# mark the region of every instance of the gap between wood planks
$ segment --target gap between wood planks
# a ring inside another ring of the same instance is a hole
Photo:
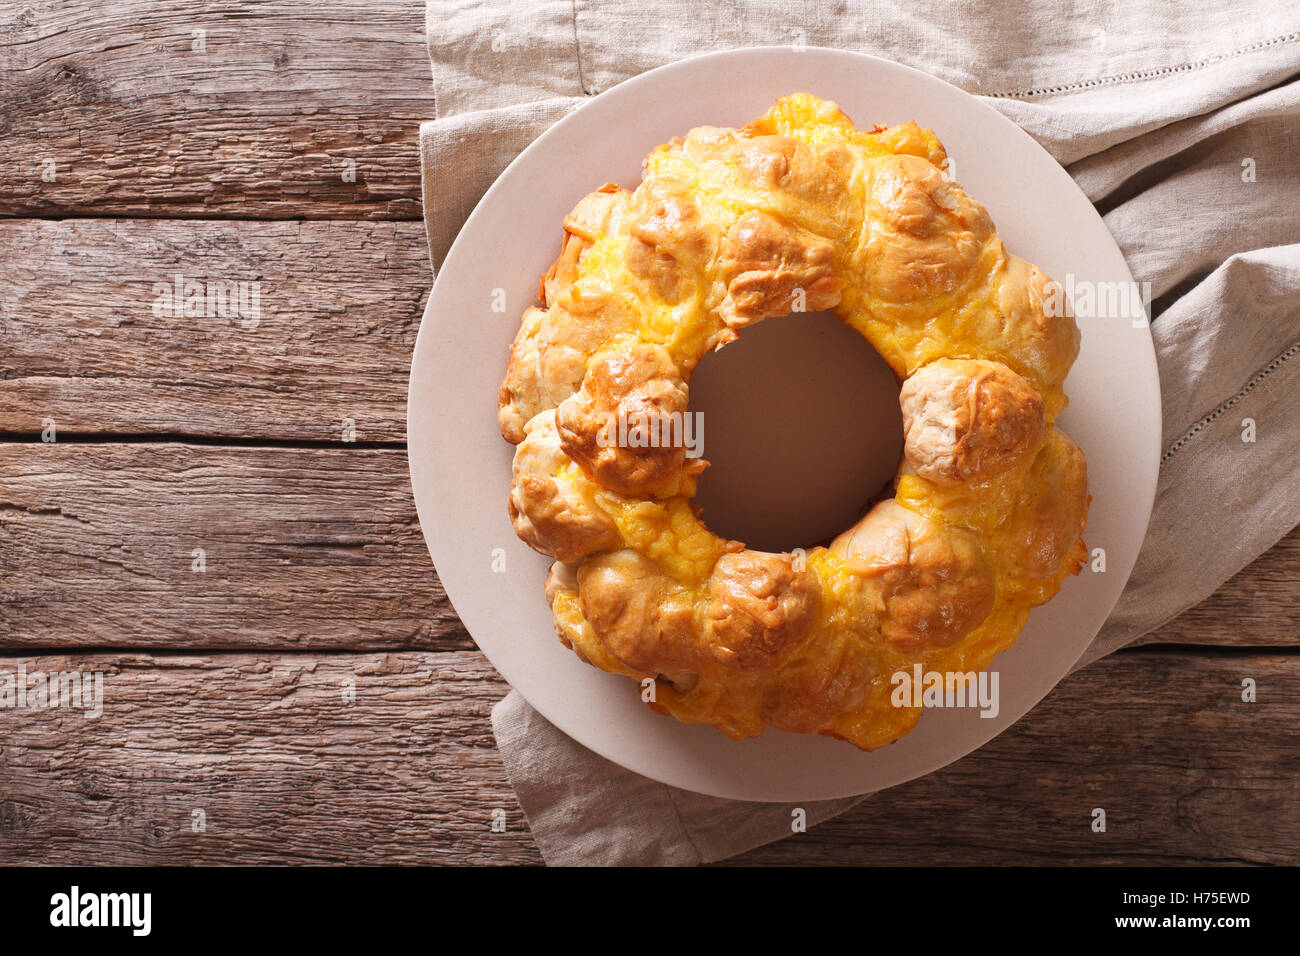
[[[98,445],[106,444],[165,445],[194,445],[227,448],[276,448],[318,450],[329,449],[358,450],[407,450],[407,442],[400,440],[355,441],[277,438],[248,438],[179,434],[131,433],[117,434],[109,432],[83,433],[58,431],[58,442],[44,442],[38,433],[0,431],[0,443],[23,444]]]
[[[270,219],[264,216],[249,214],[225,213],[205,210],[186,217],[162,211],[144,210],[127,214],[112,212],[99,212],[92,210],[71,210],[55,213],[25,212],[13,213],[0,209],[0,220],[21,221],[56,222],[90,220],[143,221],[166,220],[181,222],[211,221],[216,222],[280,222],[284,223],[327,222],[424,222],[423,212],[417,210],[411,215],[388,215],[378,219],[371,219],[361,215],[328,215],[314,216],[301,211],[292,216]]]
[[[233,654],[268,653],[291,656],[323,656],[340,657],[373,655],[382,651],[342,647],[329,649],[311,648],[277,648],[272,651],[254,647],[204,648],[177,648],[87,645],[71,647],[0,647],[0,660],[13,660],[41,655],[55,655],[77,658],[95,655],[146,654],[156,657],[216,657]],[[1258,655],[1285,657],[1300,656],[1300,645],[1253,645],[1231,646],[1167,643],[1135,643],[1115,650],[1114,654],[1150,653],[1174,656],[1202,653],[1228,657],[1252,657]],[[447,648],[431,648],[420,652],[433,655],[463,653],[465,649]]]

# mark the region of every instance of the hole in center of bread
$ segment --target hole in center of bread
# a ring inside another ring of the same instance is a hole
[[[738,339],[701,359],[690,381],[690,411],[701,413],[703,428],[702,453],[710,464],[701,476],[695,502],[704,508],[703,519],[714,533],[744,542],[749,548],[777,552],[822,545],[854,523],[887,488],[898,468],[904,442],[898,383],[891,369],[864,337],[827,311],[769,318],[742,331]]]

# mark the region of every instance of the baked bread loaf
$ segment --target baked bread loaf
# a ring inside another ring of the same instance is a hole
[[[527,544],[555,559],[545,587],[560,639],[585,662],[642,681],[653,707],[685,721],[710,723],[737,739],[768,729],[831,735],[868,750],[894,740],[915,726],[921,707],[893,705],[890,677],[898,671],[980,672],[1019,636],[1031,608],[1050,599],[1086,557],[1082,535],[1089,500],[1083,452],[1052,423],[1068,402],[1062,387],[1080,344],[1074,319],[1045,307],[1047,276],[1004,249],[988,213],[946,174],[947,156],[934,134],[912,123],[860,131],[833,103],[796,93],[744,129],[699,127],[651,152],[635,192],[609,184],[582,199],[565,220],[561,254],[541,281],[540,305],[525,312],[499,396],[499,428],[517,448],[508,505],[516,531]],[[781,554],[754,551],[711,533],[690,502],[704,461],[692,457],[669,425],[687,411],[689,379],[699,359],[766,317],[828,309],[865,336],[897,373],[905,431],[904,453],[890,497],[827,546]],[[615,423],[660,422],[669,441],[614,440]]]

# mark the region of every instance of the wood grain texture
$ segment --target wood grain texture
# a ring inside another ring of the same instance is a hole
[[[0,198],[0,215],[283,218],[416,219],[421,215],[418,124],[436,117],[421,0],[374,0],[307,4],[291,0],[217,7],[199,0],[116,0],[31,0],[0,11]],[[355,163],[354,182],[343,178],[347,162]],[[47,181],[47,161],[54,162],[54,181]]]
[[[507,688],[473,647],[436,581],[414,512],[403,449],[407,368],[430,277],[421,223],[418,123],[436,117],[420,0],[304,4],[282,0],[226,8],[191,0],[34,1],[0,10],[0,216],[45,218],[0,220],[0,432],[34,438],[52,418],[62,441],[0,444],[0,649],[0,669],[103,670],[105,714],[0,709],[0,863],[540,863],[495,749],[487,713]],[[1300,748],[1293,732],[1300,657],[1256,649],[1300,645],[1295,618],[1300,536],[1296,531],[1208,599],[1147,637],[1152,643],[1235,645],[1239,650],[1141,649],[1121,652],[1069,678],[1013,730],[953,767],[875,797],[837,821],[739,858],[738,863],[1300,863]],[[238,316],[157,314],[155,283],[188,280],[257,283],[259,315],[251,328]],[[1259,703],[1240,703],[1241,678],[1259,681]],[[1108,833],[1088,828],[1095,805],[1108,810]],[[507,831],[491,832],[493,810],[506,812]],[[314,443],[323,447],[249,447],[247,443]],[[205,572],[193,571],[194,548],[205,550]],[[347,418],[362,445],[342,443]],[[174,443],[186,435],[230,446]]]
[[[94,719],[74,710],[0,709],[0,863],[536,863],[540,861],[494,748],[488,713],[507,688],[477,653],[148,655],[132,654],[0,658],[0,670],[103,672],[103,714]],[[1300,858],[1300,806],[1294,783],[1300,768],[1300,742],[1290,731],[1300,672],[1294,655],[1130,652],[1118,654],[1071,677],[1014,728],[975,754],[933,775],[880,794],[841,818],[737,859],[737,863],[953,864],[1246,862],[1295,864]],[[1240,680],[1247,675],[1259,682],[1258,703],[1241,703]],[[1107,810],[1107,833],[1091,832],[1093,807]],[[507,831],[491,832],[492,814],[504,810]],[[205,812],[206,832],[192,831],[195,809]],[[355,682],[355,702],[344,698],[348,680]]]
[[[75,710],[0,710],[0,863],[172,864],[187,863],[535,863],[540,861],[493,744],[488,713],[505,688],[479,654],[408,654],[225,656],[210,657],[127,655],[22,659],[0,657],[0,670],[65,671],[71,667],[103,672],[103,715],[95,719]],[[491,832],[493,810],[505,810],[506,832]],[[204,832],[194,832],[195,811],[203,811]],[[345,698],[350,681],[356,699]]]
[[[0,443],[0,647],[294,648],[450,648],[470,646],[469,639],[438,583],[413,509],[405,453],[400,449],[301,449],[159,445]],[[194,572],[194,549],[204,550],[204,572]]]
[[[473,646],[434,574],[415,513],[404,450],[376,448],[225,447],[162,443],[52,443],[0,443],[0,646],[19,648],[351,649],[460,648]],[[1219,610],[1194,609],[1158,631],[1157,640],[1241,646],[1300,645],[1295,622],[1299,530],[1210,598]],[[205,550],[205,573],[192,571],[195,548]]]
[[[205,222],[86,220],[0,220],[0,253],[7,274],[0,286],[0,431],[38,435],[49,418],[60,432],[89,434],[161,434],[209,437],[341,441],[345,418],[354,422],[357,441],[403,441],[410,358],[431,279],[422,224],[347,222]],[[176,276],[203,284],[202,315],[176,314]],[[205,290],[219,282],[244,283],[240,312],[231,315],[229,286],[225,316],[215,292],[210,310]]]
[[[840,818],[785,841],[735,858],[734,863],[915,865],[1261,863],[1300,864],[1300,741],[1293,732],[1295,703],[1300,695],[1300,658],[1290,654],[1187,652],[1170,654],[1135,649],[1110,656],[1069,677],[1013,728],[974,754],[930,776],[879,794]],[[1242,678],[1256,679],[1259,699],[1252,704],[1241,702]],[[1092,832],[1092,810],[1106,810],[1107,832]]]

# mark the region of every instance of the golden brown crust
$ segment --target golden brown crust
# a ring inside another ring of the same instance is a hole
[[[874,168],[869,201],[871,206],[864,235],[863,255],[871,293],[888,303],[904,303],[954,294],[972,280],[987,242],[993,237],[993,227],[986,211],[945,174],[925,159],[906,154],[883,158]]]
[[[833,104],[796,93],[745,128],[698,127],[649,154],[642,183],[633,193],[609,184],[584,198],[566,219],[559,257],[541,281],[540,306],[525,311],[499,397],[500,431],[518,447],[509,505],[517,533],[530,545],[557,558],[545,585],[560,639],[584,661],[607,671],[655,683],[655,709],[744,738],[773,728],[826,734],[871,749],[908,732],[920,713],[889,703],[889,673],[914,666],[979,671],[1014,641],[1031,607],[1049,599],[1081,562],[1088,499],[1084,455],[1051,424],[1066,404],[1063,382],[1080,348],[1078,329],[1038,269],[1005,251],[987,211],[946,173],[946,152],[932,133],[912,123],[859,130]],[[757,552],[709,533],[689,504],[703,460],[686,457],[682,431],[661,426],[685,421],[690,373],[702,355],[767,317],[829,308],[868,338],[904,383],[899,397],[907,434],[894,494],[826,547],[788,555]],[[653,423],[655,441],[636,440],[637,423]]]
[[[699,645],[695,634],[693,605],[688,592],[677,585],[652,562],[634,550],[626,549],[597,556],[583,563],[578,573],[579,597],[583,613],[596,635],[611,653],[631,669],[653,676],[660,673],[692,671],[702,663]]]
[[[817,655],[802,655],[789,666],[783,669],[765,687],[756,709],[764,723],[776,729],[794,733],[811,733],[823,731],[839,716],[861,705],[868,694],[878,666],[876,655],[863,642],[852,640],[828,641]]]
[[[715,659],[727,666],[742,670],[772,670],[787,661],[808,634],[809,626],[820,609],[820,590],[815,575],[805,569],[795,570],[792,555],[745,550],[724,555],[717,561],[709,582],[709,603],[705,617],[703,633]]]
[[[1036,579],[1055,578],[1064,567],[1070,574],[1077,571],[1086,554],[1082,539],[1090,498],[1087,488],[1087,464],[1082,450],[1060,430],[1053,427],[1035,461],[1028,487],[1037,491],[1013,518],[1011,535],[1024,572]]]
[[[694,479],[706,464],[702,460],[686,458],[684,417],[687,413],[687,387],[666,349],[661,346],[635,342],[605,349],[593,356],[580,391],[561,404],[555,417],[563,451],[597,483],[620,494],[664,497],[695,493]]]
[[[1024,379],[1000,363],[983,360],[944,360],[939,360],[921,368],[904,383],[900,393],[905,438],[904,457],[918,475],[945,485],[984,481],[1019,466],[1040,444],[1045,426],[1043,399]]]
[[[1052,307],[1048,287],[1051,280],[1035,266],[1011,254],[997,268],[990,279],[996,289],[993,310],[980,314],[980,320],[972,325],[971,334],[985,342],[990,354],[1001,356],[1003,361],[1035,385],[1045,399],[1049,420],[1054,419],[1066,405],[1062,385],[1079,351],[1080,335],[1077,324],[1066,309]]]
[[[839,301],[845,281],[835,274],[835,256],[832,244],[802,231],[764,212],[752,211],[742,215],[726,233],[718,266],[719,278],[726,292],[717,312],[729,328],[739,328],[769,317],[785,315],[793,311],[815,311],[833,308]]]
[[[994,581],[977,541],[964,531],[940,527],[936,522],[890,500],[878,504],[859,522],[832,542],[830,550],[844,560],[849,570],[872,589],[865,595],[883,615],[882,633],[888,640],[897,644],[947,647],[962,639],[984,620],[994,605]]]
[[[503,437],[515,445],[524,439],[524,425],[539,412],[554,408],[579,388],[590,356],[609,336],[637,327],[637,317],[621,303],[616,288],[600,283],[577,283],[582,260],[605,230],[620,228],[630,195],[610,184],[582,199],[565,220],[561,254],[541,281],[540,297],[545,308],[529,307],[511,349],[508,368],[498,396],[498,418]]]
[[[689,186],[670,179],[648,182],[645,189],[638,191],[636,206],[631,215],[628,241],[624,255],[627,266],[633,274],[647,281],[655,294],[668,304],[676,304],[688,296],[700,268],[715,256],[717,242],[716,227],[704,221],[691,195]]]
[[[560,255],[542,278],[539,289],[539,296],[543,304],[558,301],[578,277],[581,258],[597,239],[612,229],[626,208],[629,194],[616,185],[607,183],[598,190],[581,199],[563,222],[564,234]]]
[[[538,414],[526,427],[524,440],[516,448],[509,501],[509,512],[516,534],[534,549],[563,561],[572,561],[593,553],[617,546],[619,541],[613,521],[593,500],[598,489],[579,477],[567,481],[558,476],[566,461],[555,425],[555,411]]]

